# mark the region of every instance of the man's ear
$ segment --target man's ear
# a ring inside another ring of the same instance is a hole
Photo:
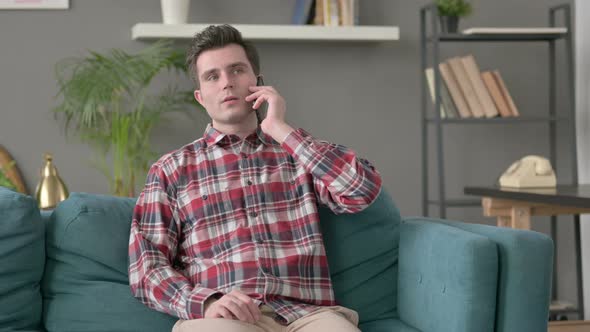
[[[195,90],[194,92],[194,96],[197,101],[204,107],[203,102],[200,90]]]

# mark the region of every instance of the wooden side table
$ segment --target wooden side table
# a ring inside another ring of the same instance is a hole
[[[580,207],[563,205],[539,203],[528,201],[506,199],[490,197],[482,197],[483,215],[489,217],[497,217],[497,227],[506,227],[529,230],[531,229],[531,216],[543,216],[572,215],[590,213],[590,207]]]

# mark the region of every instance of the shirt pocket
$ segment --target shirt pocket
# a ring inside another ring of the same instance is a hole
[[[200,258],[212,258],[220,256],[231,247],[230,241],[234,232],[238,226],[238,222],[235,218],[235,212],[229,190],[222,186],[216,186],[216,188],[200,188],[186,194],[191,197],[185,199],[190,202],[186,208],[186,230],[185,236],[190,242],[190,250],[195,257]]]

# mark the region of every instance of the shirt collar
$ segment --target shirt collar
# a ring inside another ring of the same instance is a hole
[[[214,128],[210,122],[206,128],[203,136],[207,145],[211,145],[218,144],[222,146],[231,143],[236,142],[240,140],[239,136],[235,135],[229,135],[221,132]],[[278,145],[278,143],[270,136],[263,132],[259,125],[256,129],[255,133],[248,135],[245,139],[255,143],[261,142],[266,145]]]

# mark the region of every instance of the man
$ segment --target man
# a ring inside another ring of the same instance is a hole
[[[301,129],[295,130],[285,122],[286,102],[273,87],[255,85],[261,72],[257,52],[251,44],[243,41],[240,33],[229,25],[209,27],[194,36],[187,58],[187,64],[197,86],[194,96],[205,108],[212,120],[201,138],[160,158],[150,169],[145,186],[137,201],[131,226],[129,279],[133,294],[149,307],[180,318],[172,331],[357,331],[358,315],[353,310],[339,306],[335,301],[319,224],[317,204],[327,205],[336,213],[352,213],[365,209],[377,196],[381,187],[381,177],[368,161],[357,158],[354,152],[344,147],[317,140]],[[267,115],[259,124],[256,111],[263,103],[267,103]]]

